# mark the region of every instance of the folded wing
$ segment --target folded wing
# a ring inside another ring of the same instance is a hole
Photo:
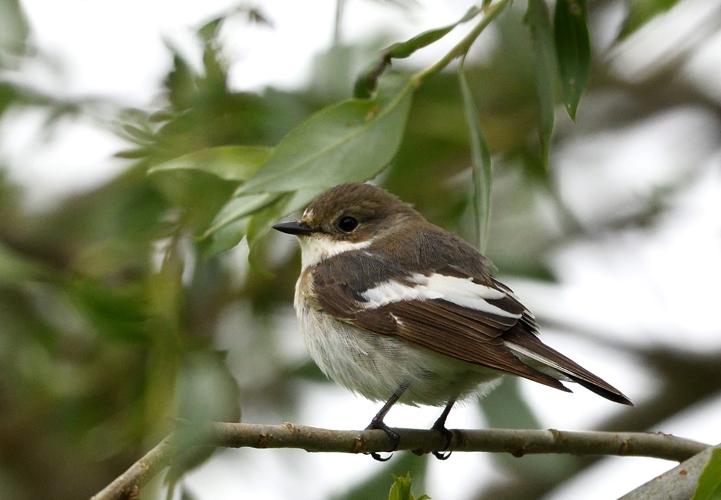
[[[367,253],[350,252],[320,264],[313,269],[313,290],[317,306],[336,317],[369,331],[384,335],[395,335],[415,344],[454,358],[523,377],[565,391],[570,391],[559,380],[573,381],[610,400],[625,404],[631,403],[620,391],[566,357],[542,343],[537,336],[537,325],[531,312],[526,309],[509,289],[486,274],[467,275],[457,266],[440,265],[428,272],[415,272],[407,266],[395,267]]]

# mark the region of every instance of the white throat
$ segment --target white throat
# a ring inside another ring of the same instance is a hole
[[[298,238],[301,248],[302,266],[302,270],[315,265],[328,258],[345,252],[367,248],[372,244],[373,239],[360,242],[338,241],[323,235],[316,234]]]

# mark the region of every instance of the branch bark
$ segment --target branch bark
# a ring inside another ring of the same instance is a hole
[[[544,430],[488,429],[484,430],[455,430],[450,449],[463,452],[506,452],[518,457],[528,454],[547,453],[558,453],[580,455],[602,455],[643,456],[682,461],[703,451],[710,445],[661,433],[623,433]],[[272,425],[237,423],[213,423],[197,432],[204,438],[196,444],[221,447],[284,448],[303,449],[310,452],[364,453],[390,451],[391,444],[386,434],[380,430],[350,431],[330,430],[292,424]],[[106,500],[125,499],[138,494],[138,490],[163,468],[171,463],[174,455],[182,451],[176,448],[171,434],[95,496],[91,500]],[[417,453],[444,450],[445,438],[434,430],[396,429],[401,437],[397,450],[411,450]]]

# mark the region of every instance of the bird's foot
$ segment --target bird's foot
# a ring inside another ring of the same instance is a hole
[[[396,450],[400,441],[400,437],[399,433],[387,425],[381,420],[374,420],[366,427],[366,430],[370,430],[377,429],[385,432],[392,444],[391,452]],[[394,453],[390,453],[387,457],[383,457],[377,452],[370,452],[371,457],[375,460],[382,462],[385,462],[391,459]]]
[[[454,433],[445,427],[445,422],[436,422],[431,429],[440,432],[444,436],[445,440],[445,445],[441,451],[432,451],[433,456],[439,460],[446,460],[452,455],[452,451],[448,449],[453,441]]]

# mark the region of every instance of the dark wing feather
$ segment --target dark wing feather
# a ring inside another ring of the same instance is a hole
[[[524,332],[522,328],[514,328],[505,335],[504,339],[537,354],[563,368],[563,373],[569,377],[572,381],[577,383],[589,390],[609,400],[623,404],[632,405],[631,401],[617,389],[609,384],[599,377],[585,369],[569,358],[544,344],[534,335],[529,335]]]
[[[412,343],[460,360],[520,376],[565,391],[570,391],[556,379],[537,370],[523,363],[505,346],[501,337],[502,331],[474,321],[446,309],[440,301],[405,301],[392,303],[377,309],[357,313],[350,322],[362,328],[374,331],[374,326],[381,322],[387,326],[384,330],[407,340]]]

